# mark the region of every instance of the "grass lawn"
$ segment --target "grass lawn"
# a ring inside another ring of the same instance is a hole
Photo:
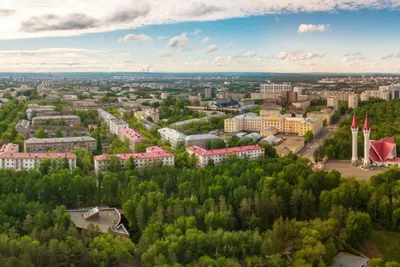
[[[388,261],[400,261],[400,233],[383,230],[373,230],[370,239],[358,250],[362,253],[370,258],[375,257],[381,257]]]

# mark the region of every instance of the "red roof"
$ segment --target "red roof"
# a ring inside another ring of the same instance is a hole
[[[75,159],[77,158],[75,154],[69,153],[60,153],[54,152],[50,153],[19,153],[5,152],[0,154],[0,158],[3,159],[65,159],[63,158],[71,159]]]
[[[139,142],[143,140],[144,138],[141,134],[130,128],[123,128],[121,131],[122,134],[130,140],[135,142]]]
[[[157,146],[153,146],[146,149],[146,152],[142,153],[134,153],[114,154],[108,155],[110,154],[104,154],[94,157],[95,160],[99,161],[108,160],[113,156],[115,156],[119,158],[119,160],[127,160],[132,157],[134,159],[158,158],[173,157],[174,155]]]
[[[394,139],[394,137],[389,137],[389,138],[378,140],[371,140],[370,143],[370,156],[373,161],[381,162],[382,161],[386,161],[388,156],[393,149],[396,149],[396,145]]]
[[[220,155],[227,154],[243,152],[258,150],[264,150],[264,148],[260,147],[257,145],[249,145],[251,146],[246,146],[230,148],[219,149],[211,150],[207,150],[203,148],[196,146],[188,147],[187,149],[199,155],[204,156]]]
[[[368,119],[368,115],[366,112],[365,119],[363,129],[366,130],[370,130],[371,126],[370,128],[370,124]]]
[[[354,112],[351,126],[351,128],[356,129],[354,128],[358,128],[358,126],[355,113]]]

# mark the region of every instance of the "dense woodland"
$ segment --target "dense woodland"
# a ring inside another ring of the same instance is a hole
[[[176,152],[176,168],[166,167],[135,169],[130,162],[122,166],[117,162],[111,161],[106,174],[94,175],[92,171],[93,155],[84,149],[76,149],[78,167],[70,172],[62,162],[43,161],[38,171],[24,171],[0,170],[0,266],[235,266],[263,266],[267,267],[294,266],[329,266],[334,256],[348,245],[358,249],[368,238],[372,227],[400,232],[400,203],[397,197],[400,191],[400,169],[394,168],[373,177],[369,183],[343,177],[336,171],[312,171],[308,160],[292,156],[278,158],[272,148],[268,147],[265,158],[254,161],[232,157],[221,164],[203,169],[197,168],[195,159],[181,149]],[[129,239],[101,233],[95,227],[79,232],[72,224],[66,209],[95,206],[106,205],[123,209],[131,235]],[[2,120],[9,120],[2,129],[2,141],[14,141],[17,136],[11,127],[21,114],[25,104],[10,101],[4,113],[17,115],[13,117],[4,116]],[[394,267],[400,264],[374,258],[370,265],[377,267]],[[91,133],[96,137],[107,138],[104,128],[100,126]],[[133,118],[129,117],[128,123],[142,131],[141,125]],[[146,133],[150,143],[158,142],[152,133]],[[375,117],[371,114],[373,126]],[[239,140],[231,140],[231,145]],[[341,127],[346,127],[346,120]]]

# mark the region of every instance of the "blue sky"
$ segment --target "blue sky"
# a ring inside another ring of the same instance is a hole
[[[138,71],[151,65],[153,71],[167,72],[172,71],[245,71],[292,72],[400,72],[400,17],[399,12],[400,0],[385,1],[369,0],[347,1],[337,0],[336,5],[327,6],[316,0],[306,1],[298,0],[290,2],[285,0],[276,1],[275,5],[259,0],[254,0],[247,4],[240,1],[221,0],[220,7],[211,1],[186,1],[182,6],[178,0],[144,2],[131,9],[130,0],[117,0],[110,5],[109,11],[93,10],[84,5],[91,1],[66,0],[70,5],[56,7],[46,1],[27,4],[14,0],[6,0],[6,8],[0,7],[0,24],[8,26],[0,28],[0,71]]]

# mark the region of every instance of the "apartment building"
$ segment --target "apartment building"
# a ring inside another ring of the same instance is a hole
[[[253,115],[248,113],[248,114],[241,115],[231,118],[224,120],[224,128],[225,132],[253,131],[256,131],[261,133],[265,133],[265,129],[272,127],[283,133],[297,134],[302,137],[308,131],[312,131],[315,136],[322,130],[323,126],[323,118],[320,116],[315,116],[307,118],[286,117],[281,115],[268,116],[264,117]]]
[[[34,104],[30,104],[29,103],[28,108],[26,111],[26,115],[29,121],[30,120],[34,117],[33,115],[37,116],[54,115],[53,113],[54,113],[55,106],[49,105],[42,105]]]
[[[129,146],[132,151],[135,151],[135,144],[138,143],[142,142],[145,139],[141,134],[134,130],[130,128],[123,128],[121,131],[121,137],[129,142]]]
[[[121,131],[122,129],[127,128],[130,126],[124,121],[116,117],[110,113],[102,109],[98,109],[98,114],[100,119],[104,121],[109,129],[109,132],[112,134],[116,135],[120,138],[122,138]]]
[[[75,115],[61,115],[59,116],[42,116],[34,117],[32,120],[32,125],[44,124],[47,122],[59,122],[63,121],[67,124],[65,125],[73,126],[80,123],[81,122],[80,117],[79,117]]]
[[[278,105],[272,104],[267,104],[260,106],[260,116],[264,116],[279,115],[281,113],[282,109],[282,107]]]
[[[211,162],[214,164],[218,164],[231,155],[235,155],[241,158],[248,158],[249,160],[253,160],[258,159],[264,155],[265,153],[263,148],[256,145],[251,145],[253,146],[248,146],[229,148],[211,150],[207,150],[203,148],[196,146],[192,146],[187,148],[188,155],[195,155],[197,159],[197,163],[199,167],[203,168],[207,166]]]
[[[358,107],[358,95],[356,94],[351,94],[350,96],[349,94],[348,101],[348,108],[352,108],[354,109]]]
[[[326,109],[321,109],[320,111],[316,111],[308,113],[307,114],[308,117],[319,116],[321,116],[324,122],[325,120],[327,125],[331,124],[332,120],[332,116],[334,115],[335,111],[333,109],[329,108],[324,108]]]
[[[264,84],[261,84],[261,88],[260,93],[276,93],[292,91],[293,89],[291,83],[276,84],[272,83],[268,83]]]
[[[44,160],[56,160],[63,161],[67,158],[70,170],[76,167],[76,155],[71,153],[26,153],[18,152],[19,148],[16,144],[9,143],[4,145],[0,149],[0,168],[8,168],[16,170],[20,170],[39,169],[40,163]]]
[[[328,107],[332,107],[335,111],[337,111],[339,106],[339,101],[337,96],[329,96],[331,97],[327,97],[327,105]]]
[[[177,149],[182,145],[186,147],[191,146],[198,146],[205,147],[207,143],[212,141],[214,140],[221,139],[217,136],[212,134],[199,134],[186,136],[186,135],[174,129],[166,127],[158,130],[161,136],[161,139],[166,142],[170,144],[172,148]]]
[[[45,152],[50,150],[54,150],[60,152],[67,152],[72,150],[76,148],[84,148],[88,150],[88,151],[92,151],[96,149],[96,139],[88,136],[83,136],[81,137],[74,137],[52,138],[31,138],[25,141],[24,146],[24,151],[30,153],[41,152]]]
[[[143,110],[141,111],[136,111],[134,114],[137,119],[141,120],[146,119],[144,120],[148,120],[148,118],[152,118],[150,119],[154,122],[158,122],[160,119],[160,114],[158,109],[152,108],[143,108]]]
[[[121,164],[125,164],[132,157],[136,169],[137,168],[141,168],[161,165],[168,166],[174,166],[175,162],[174,154],[170,153],[163,149],[156,146],[146,148],[146,153],[137,153],[115,154],[113,155],[105,154],[94,157],[94,162],[95,172],[98,173],[102,172],[105,168],[108,161],[114,157],[118,159]]]

